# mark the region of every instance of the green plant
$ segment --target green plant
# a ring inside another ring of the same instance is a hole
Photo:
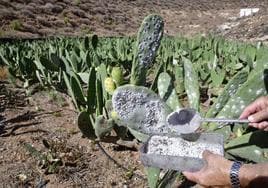
[[[77,124],[84,136],[97,142],[106,141],[121,144],[134,136],[137,140],[144,141],[149,137],[132,126],[138,125],[140,120],[149,120],[144,113],[139,115],[140,119],[134,113],[132,117],[128,117],[133,125],[126,128],[119,125],[124,123],[118,118],[122,116],[112,108],[112,98],[117,96],[118,92],[127,89],[132,93],[131,99],[137,99],[138,92],[148,95],[144,105],[128,106],[135,112],[140,113],[146,111],[144,106],[148,104],[147,109],[155,109],[149,104],[161,104],[164,110],[160,118],[164,119],[166,113],[181,107],[192,107],[198,109],[202,115],[209,117],[228,117],[237,118],[244,106],[259,96],[267,94],[267,72],[262,71],[267,69],[268,48],[260,43],[256,44],[248,44],[230,41],[217,37],[209,36],[205,38],[198,36],[191,39],[179,37],[162,37],[163,29],[163,21],[161,17],[156,15],[149,15],[143,22],[136,39],[132,37],[99,37],[95,35],[82,38],[60,38],[32,41],[1,42],[0,47],[0,65],[6,66],[10,77],[22,81],[22,85],[27,89],[38,83],[43,87],[50,88],[66,93],[70,96],[75,107],[79,114]],[[203,127],[205,131],[217,132],[225,135],[226,141],[226,156],[230,158],[240,157],[246,161],[253,161],[258,162],[256,158],[263,160],[267,158],[254,155],[245,155],[245,149],[254,150],[254,145],[259,145],[257,149],[263,156],[267,155],[266,146],[260,145],[258,140],[248,148],[241,145],[257,135],[256,131],[241,125],[228,125],[220,129],[214,124],[208,124]],[[153,187],[170,184],[171,180],[179,174],[170,171],[165,174],[163,179],[159,179],[158,175],[159,169],[148,169],[149,184]],[[112,91],[106,89],[105,78],[109,78],[112,84]],[[156,113],[152,117],[157,118]],[[153,99],[155,103],[149,102]],[[158,112],[162,110],[154,110]]]
[[[5,32],[3,29],[0,29],[0,37],[4,37],[6,33]]]
[[[161,17],[157,15],[148,15],[144,20],[139,30],[134,56],[131,72],[131,79],[130,83],[136,85],[143,85],[145,84],[146,76],[147,69],[150,67],[154,60],[156,56],[157,51],[160,45],[161,37],[162,39],[164,23]]]
[[[138,130],[149,135],[155,133],[161,132],[165,133],[170,132],[165,125],[166,116],[171,113],[171,109],[153,92],[149,89],[145,87],[141,86],[125,85],[118,88],[113,95],[112,102],[114,111],[116,112],[118,119],[118,125],[126,125],[131,128]]]
[[[22,24],[20,20],[14,20],[10,22],[10,25],[11,29],[16,30],[21,30],[22,26]]]
[[[69,17],[65,16],[64,17],[64,22],[66,26],[70,21]]]
[[[164,72],[159,75],[157,84],[158,86],[158,91],[159,95],[167,104],[172,110],[175,110],[181,107],[181,105],[178,98],[176,89],[172,81],[172,79],[168,73]]]
[[[79,0],[74,0],[74,4],[77,6],[82,2]]]

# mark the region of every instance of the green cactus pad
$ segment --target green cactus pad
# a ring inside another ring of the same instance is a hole
[[[91,122],[89,114],[86,112],[82,112],[78,115],[78,119],[77,121],[78,127],[84,136],[85,136],[90,139],[95,139],[96,137],[93,126]]]
[[[100,116],[96,117],[95,125],[94,126],[95,130],[95,134],[96,134],[98,138],[104,137],[106,134],[110,133],[113,128],[114,124],[114,121],[111,119],[105,119],[103,115],[98,115]]]
[[[149,67],[155,57],[155,55],[160,44],[160,41],[162,37],[163,33],[164,24],[163,20],[160,16],[156,15],[150,15],[145,18],[139,31],[138,40],[138,50],[137,57],[138,55],[139,64],[143,66],[144,67]]]
[[[106,79],[105,77],[104,84],[105,91],[106,91],[110,94],[112,95],[114,91],[116,88],[116,87],[115,83],[111,77],[107,77]]]
[[[122,84],[123,78],[123,72],[121,68],[122,67],[113,67],[111,74],[112,78],[118,87],[119,86]]]
[[[171,112],[171,109],[153,92],[146,87],[129,85],[125,85],[118,88],[114,93],[112,98],[113,108],[117,114],[120,120],[119,124],[124,125],[146,134],[161,133],[166,133],[170,131],[166,125],[166,119],[167,115]]]
[[[222,109],[227,102],[228,102],[229,98],[233,96],[244,82],[246,81],[248,76],[248,72],[246,71],[240,71],[233,77],[225,87],[223,92],[222,93],[217,99],[217,100],[210,108],[206,115],[206,117],[215,117]]]
[[[266,75],[263,74],[263,71],[259,71],[255,73],[239,88],[239,89],[236,93],[236,94],[232,96],[224,107],[217,116],[217,117],[226,118],[238,118],[239,116],[247,105],[248,105],[252,102],[259,97],[263,95],[266,95],[267,93],[265,86],[265,82],[264,82]]]
[[[171,109],[175,110],[181,107],[176,91],[172,82],[172,80],[168,73],[164,72],[160,74],[158,78],[158,92],[160,96],[167,104]]]
[[[255,72],[252,72],[249,76],[247,81],[243,84],[241,86],[235,94],[229,98],[228,102],[226,104],[216,117],[219,118],[238,118],[246,106],[247,106],[259,97],[265,95],[267,95],[266,85],[265,80],[267,79],[267,75],[262,72],[264,71],[259,71]],[[212,130],[217,129],[218,125],[214,123],[210,123],[209,125],[209,129]]]
[[[174,65],[174,69],[175,81],[175,88],[177,92],[178,93],[180,94],[184,92],[184,84],[183,79],[184,81],[183,74],[183,68],[178,65]]]
[[[163,20],[160,16],[156,15],[148,15],[144,20],[140,28],[137,39],[137,45],[132,66],[131,75],[131,84],[138,85],[144,85],[145,81],[146,71],[150,65],[151,65],[155,58],[157,53],[157,51],[160,45],[161,39],[163,34],[164,24]]]
[[[241,158],[259,163],[268,161],[268,133],[264,131],[260,130],[257,131],[249,133],[236,138],[232,140],[227,144],[226,143],[225,150],[226,152],[233,155],[233,156],[237,156]]]
[[[195,109],[198,111],[199,111],[200,97],[199,85],[198,80],[198,76],[193,66],[192,62],[188,59],[184,57],[182,57],[182,58],[184,65],[184,84],[187,95],[189,102],[190,107]]]
[[[138,140],[142,142],[146,142],[148,140],[149,136],[145,134],[142,133],[130,128],[128,128],[131,134]]]

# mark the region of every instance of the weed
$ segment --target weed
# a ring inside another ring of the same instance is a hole
[[[77,6],[82,2],[79,0],[74,0],[74,4]]]
[[[67,25],[70,21],[70,19],[66,16],[64,16],[64,23]]]
[[[64,98],[60,95],[59,94],[58,92],[53,90],[49,90],[48,92],[49,100],[55,102],[61,106],[62,107],[66,106],[66,102]],[[57,115],[54,116],[60,117],[61,115],[57,114]],[[58,115],[59,115],[60,116],[56,116]]]
[[[81,29],[82,34],[85,35],[92,35],[93,33],[93,32],[89,27],[85,27]]]
[[[0,30],[0,37],[3,37],[5,35],[5,31],[1,29]]]
[[[3,66],[4,67],[0,67],[0,80],[6,80],[8,77],[8,71],[7,67]]]
[[[76,128],[71,128],[68,133],[72,135],[77,134],[79,131],[78,132]]]
[[[136,167],[128,169],[128,171],[124,174],[124,178],[128,180],[132,178],[134,174],[134,172],[136,169]]]
[[[37,160],[38,166],[42,169],[43,169],[45,174],[52,174],[59,173],[60,169],[64,169],[64,167],[69,166],[76,166],[78,162],[82,155],[82,153],[80,150],[71,148],[71,147],[66,146],[66,140],[47,140],[43,139],[43,144],[46,148],[42,151],[38,150],[30,144],[27,143],[24,145],[27,152],[33,157]]]
[[[20,20],[14,20],[10,22],[10,25],[11,29],[16,30],[20,30],[22,28],[22,24]]]
[[[55,112],[52,114],[56,117],[62,117],[62,116],[61,112]]]

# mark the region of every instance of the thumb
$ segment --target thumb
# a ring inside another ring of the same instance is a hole
[[[264,120],[267,120],[268,118],[268,109],[263,109],[263,110],[256,113],[248,117],[248,119],[251,123],[255,123],[260,122]]]

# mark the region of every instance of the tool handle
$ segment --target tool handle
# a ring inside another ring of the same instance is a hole
[[[249,120],[245,119],[244,120],[236,119],[231,119],[215,118],[203,118],[202,121],[205,122],[212,122],[227,123],[249,123]]]

